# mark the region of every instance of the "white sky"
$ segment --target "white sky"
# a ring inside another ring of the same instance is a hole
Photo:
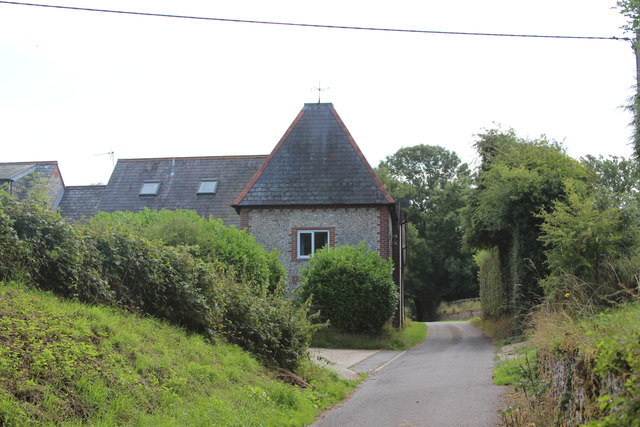
[[[572,157],[594,154],[631,156],[629,114],[621,108],[634,91],[635,59],[629,43],[620,41],[549,40],[386,33],[288,27],[117,15],[0,4],[0,161],[58,160],[67,186],[107,182],[112,162],[104,153],[114,150],[117,158],[259,154],[269,154],[305,103],[317,101],[317,93],[310,90],[320,83],[331,88],[322,95],[323,102],[332,102],[372,166],[404,146],[419,144],[440,145],[457,153],[467,163],[475,160],[474,135],[497,124],[515,129],[519,136],[532,138],[544,134],[563,143]],[[613,8],[616,0],[419,0],[379,1],[329,0],[323,1],[103,0],[53,0],[53,4],[171,14],[308,23],[453,31],[608,36],[622,36],[623,17]]]

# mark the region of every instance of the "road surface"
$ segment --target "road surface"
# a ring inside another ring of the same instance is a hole
[[[369,377],[345,403],[325,414],[314,426],[322,427],[333,426],[365,427],[386,426],[466,427],[479,426],[496,426],[499,420],[500,398],[501,387],[492,384],[492,370],[494,363],[494,345],[468,322],[439,322],[429,324],[429,335],[427,339]]]

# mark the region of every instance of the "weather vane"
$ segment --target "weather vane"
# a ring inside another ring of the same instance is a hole
[[[327,87],[321,87],[320,82],[319,82],[317,87],[312,88],[313,91],[318,91],[318,103],[321,103],[321,92],[325,91],[331,88]]]

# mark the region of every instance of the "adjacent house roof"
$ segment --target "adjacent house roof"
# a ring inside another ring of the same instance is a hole
[[[382,185],[358,147],[330,102],[329,103],[306,104],[273,151],[248,184],[234,202],[236,208],[256,206],[333,205],[354,205],[389,204],[394,202]]]
[[[70,186],[66,187],[61,201],[58,207],[62,216],[74,220],[78,220],[87,217],[91,217],[95,215],[99,212],[99,206],[100,200],[106,186],[102,185],[95,185],[91,186]]]
[[[4,163],[0,164],[0,180],[13,180],[17,179],[24,173],[29,171],[37,165],[33,162],[27,163],[21,162],[19,163]]]
[[[118,161],[107,185],[102,192],[98,211],[139,211],[147,207],[154,209],[187,209],[196,211],[200,215],[207,217],[211,215],[224,221],[226,225],[239,224],[239,217],[231,206],[232,202],[247,184],[268,156],[225,156],[217,157],[165,158],[147,159],[122,159]],[[202,186],[202,182],[209,183]]]
[[[61,176],[57,161],[35,161],[30,162],[18,162],[0,163],[0,184],[4,184],[8,185],[8,191],[21,197],[28,193],[28,192],[38,180],[44,180],[46,184],[44,188],[46,196],[53,208],[57,207],[60,201],[64,191],[64,183]]]

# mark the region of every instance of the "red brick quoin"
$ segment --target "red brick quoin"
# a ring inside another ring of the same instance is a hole
[[[389,208],[385,206],[380,207],[379,224],[379,233],[378,231],[379,239],[378,241],[379,245],[379,250],[380,256],[384,259],[388,259],[390,256],[389,228],[390,218]]]
[[[250,227],[250,209],[240,209],[240,229],[249,229]]]

